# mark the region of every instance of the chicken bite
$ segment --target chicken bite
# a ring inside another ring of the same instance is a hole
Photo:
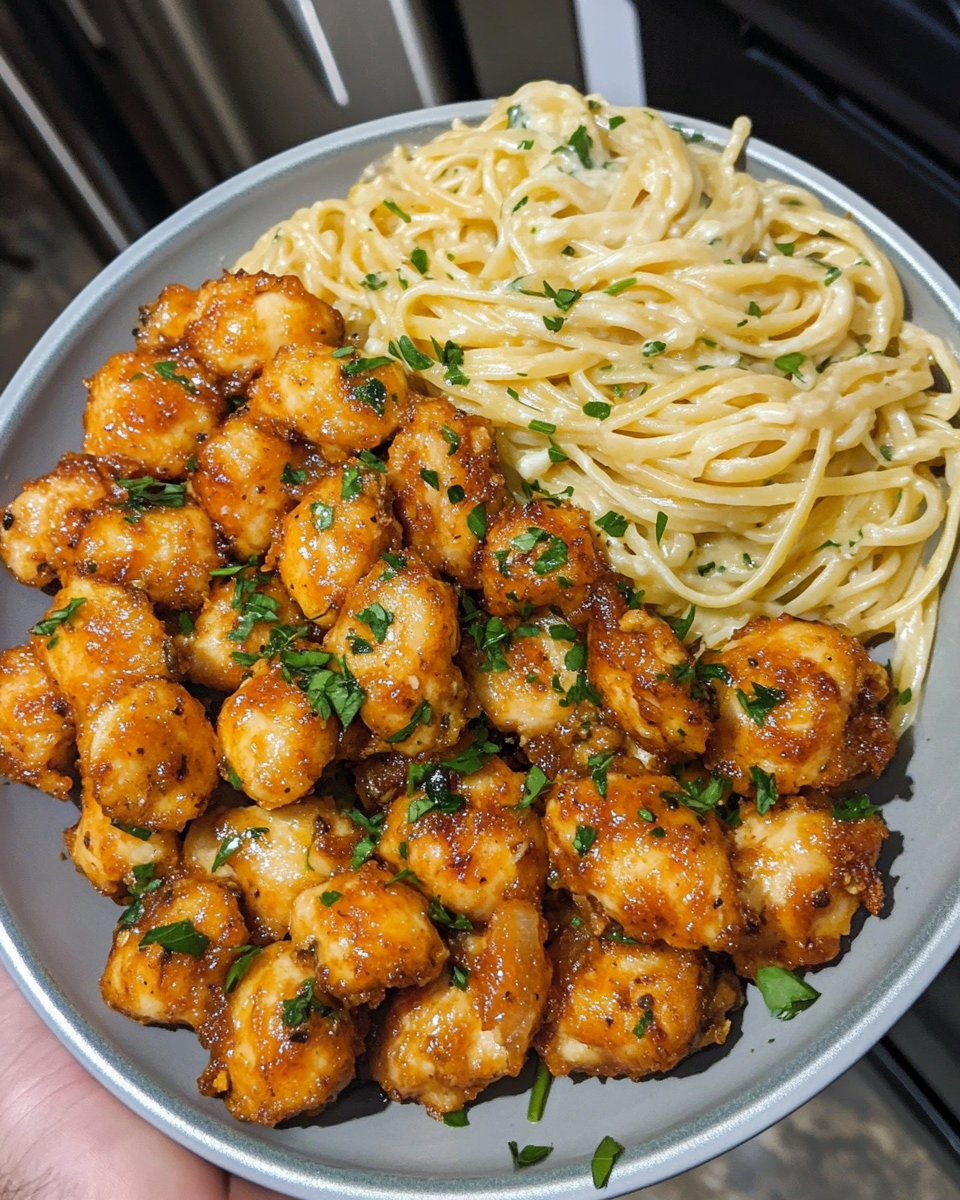
[[[312,467],[310,448],[274,430],[269,422],[255,420],[248,412],[242,411],[229,417],[203,445],[197,456],[198,467],[191,477],[191,487],[202,507],[230,543],[234,555],[241,560],[262,556],[268,550],[283,517],[296,503],[297,480],[307,475]]]
[[[707,704],[693,693],[696,683],[693,661],[667,622],[643,607],[629,608],[624,595],[612,584],[601,584],[593,594],[588,641],[588,670],[590,681],[601,693],[605,707],[641,748],[666,763],[683,761],[703,753],[711,728]]]
[[[249,390],[250,411],[292,429],[297,435],[319,446],[328,460],[339,463],[357,451],[373,449],[391,435],[402,422],[409,404],[404,373],[389,361],[357,358],[347,346],[338,351],[324,345],[292,345],[282,348]],[[360,370],[364,363],[379,362],[377,366]]]
[[[129,685],[79,722],[78,742],[82,775],[92,795],[110,819],[151,829],[178,831],[202,812],[218,781],[216,739],[201,704],[180,685],[166,679],[149,679]]]
[[[489,919],[503,901],[517,899],[539,902],[547,872],[545,840],[538,816],[528,807],[519,807],[524,797],[524,776],[511,770],[500,758],[493,758],[474,775],[456,777],[445,767],[431,765],[422,791],[397,797],[389,807],[377,853],[397,871],[412,869],[423,889],[447,908],[478,922]]]
[[[223,1011],[203,1030],[204,1038],[212,1047],[210,1063],[198,1081],[201,1093],[210,1096],[222,1096],[229,1112],[239,1120],[272,1127],[284,1120],[316,1113],[333,1100],[354,1075],[356,1058],[363,1050],[363,1020],[340,1009],[314,985],[312,956],[283,941],[253,952],[246,970],[227,1000]]]
[[[348,868],[361,831],[328,797],[311,797],[272,811],[252,804],[208,812],[190,824],[183,846],[185,868],[196,876],[231,881],[240,888],[251,931],[257,939],[274,940],[287,936],[294,901],[301,892]]]
[[[138,327],[133,332],[138,347],[148,351],[168,350],[182,342],[188,325],[197,313],[198,294],[196,290],[183,284],[173,283],[165,286],[156,300],[150,304],[140,306]]]
[[[843,821],[836,817],[830,800],[821,794],[782,797],[764,815],[752,803],[744,801],[740,807],[741,822],[731,831],[733,867],[740,881],[741,900],[748,915],[747,927],[733,954],[738,973],[752,978],[760,966],[776,965],[790,969],[828,962],[839,954],[841,938],[850,932],[851,922],[861,904],[876,916],[883,904],[884,888],[875,866],[888,831],[879,815]]]
[[[102,459],[117,460],[122,474],[133,474],[132,463],[143,473],[166,480],[183,478],[205,439],[213,433],[226,407],[221,397],[194,361],[184,358],[163,358],[154,353],[136,350],[115,354],[86,382],[88,399],[84,415],[84,451]]]
[[[75,741],[76,731],[67,701],[38,656],[32,644],[8,649],[0,653],[0,772],[11,781],[31,785],[60,799],[68,799],[73,786],[74,766],[77,754]]]
[[[365,695],[360,711],[361,720],[384,745],[410,757],[454,744],[473,711],[466,684],[453,659],[459,645],[456,596],[452,587],[436,578],[415,555],[405,552],[380,562],[348,593],[335,623],[324,638],[324,649],[346,662]]]
[[[703,661],[723,667],[713,684],[719,705],[719,717],[707,747],[704,765],[732,780],[739,794],[754,795],[751,767],[775,774],[778,791],[787,795],[808,786],[831,790],[864,773],[879,776],[895,752],[896,739],[885,716],[879,711],[890,690],[885,669],[872,662],[858,642],[835,627],[784,615],[776,619],[758,617],[746,624],[724,648],[706,653]]]
[[[355,871],[347,871],[300,893],[294,903],[290,926],[292,944],[316,953],[316,976],[321,988],[349,1008],[361,1004],[379,1005],[388,989],[424,985],[438,976],[449,954],[428,916],[428,903],[419,892],[371,860]]]
[[[218,1004],[227,974],[237,952],[249,939],[234,893],[225,885],[183,877],[172,880],[143,897],[143,912],[132,925],[117,929],[100,986],[103,999],[112,1008],[138,1022],[197,1029]]]
[[[432,569],[449,574],[466,586],[477,586],[476,558],[481,542],[467,518],[483,504],[486,523],[492,523],[506,503],[507,496],[491,421],[461,412],[443,398],[423,401],[415,408],[413,418],[399,431],[390,448],[388,478],[395,494],[397,509],[411,545]]]
[[[731,1025],[727,1013],[740,1002],[740,989],[733,972],[720,970],[702,953],[661,945],[628,945],[593,936],[583,928],[567,928],[549,946],[554,971],[545,1018],[536,1039],[537,1049],[552,1076],[566,1076],[574,1072],[603,1077],[626,1076],[636,1081],[652,1073],[670,1071],[683,1059],[706,1044],[724,1044]]]
[[[480,578],[486,609],[500,617],[516,614],[526,603],[535,608],[555,606],[577,625],[586,620],[585,606],[596,583],[608,570],[598,549],[586,510],[568,504],[534,501],[524,506],[508,509],[491,523],[480,557]]]
[[[323,717],[296,683],[289,680],[283,664],[262,660],[254,666],[252,675],[224,703],[217,719],[217,732],[224,772],[236,774],[244,792],[264,808],[273,809],[298,800],[312,789],[337,750],[338,724],[334,716]]]
[[[181,507],[153,507],[137,515],[135,521],[121,509],[110,508],[93,515],[85,527],[77,549],[77,558],[86,574],[143,591],[153,603],[173,609],[189,610],[201,607],[209,589],[209,572],[223,563],[212,522],[197,505],[186,504]]]
[[[552,866],[571,893],[588,896],[609,920],[619,923],[626,934],[648,944],[659,940],[681,949],[730,950],[736,945],[743,926],[737,881],[730,863],[727,842],[718,819],[712,811],[694,811],[679,799],[684,794],[672,776],[607,772],[608,764],[596,763],[593,769],[595,778],[560,777],[546,801],[544,824]]]
[[[547,927],[536,905],[523,901],[503,902],[482,932],[458,935],[451,944],[451,962],[437,979],[424,987],[403,989],[392,999],[371,1054],[371,1069],[376,1080],[392,1100],[420,1102],[436,1119],[461,1108],[497,1079],[519,1074],[544,1011],[552,968],[543,947]]]
[[[0,521],[0,557],[19,582],[30,586],[43,587],[69,572],[77,559],[76,548],[84,527],[92,512],[105,503],[119,500],[122,494],[101,471],[91,456],[68,453],[62,457],[53,471],[37,479],[26,482],[18,496],[8,504]]]
[[[175,833],[152,831],[139,827],[114,824],[93,798],[89,788],[84,790],[80,818],[76,824],[64,831],[64,840],[68,854],[77,868],[99,892],[118,900],[124,899],[136,882],[135,870],[152,869],[152,879],[176,873],[180,859],[179,841]]]
[[[389,493],[378,473],[354,464],[339,468],[320,478],[283,522],[282,531],[270,552],[285,586],[308,617],[323,628],[331,626],[354,584],[398,541],[399,529],[391,514]]]

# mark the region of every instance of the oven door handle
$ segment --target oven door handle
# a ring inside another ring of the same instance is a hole
[[[350,100],[349,95],[330,43],[311,0],[270,0],[271,7],[306,60],[311,69],[332,101],[341,107],[348,107]]]

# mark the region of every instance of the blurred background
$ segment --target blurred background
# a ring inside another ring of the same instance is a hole
[[[755,134],[817,165],[863,195],[906,229],[957,279],[960,272],[960,0],[602,0],[106,0],[0,0],[0,388],[61,309],[112,256],[193,197],[263,158],[323,133],[391,113],[510,92],[531,78],[551,78],[604,94],[611,103],[649,105],[728,125],[741,112],[753,117]],[[960,1197],[960,962],[956,960],[868,1058],[781,1125],[703,1168],[644,1192],[646,1200],[794,1200],[874,1200],[909,1194],[917,1200]]]

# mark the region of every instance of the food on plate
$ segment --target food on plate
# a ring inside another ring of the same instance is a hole
[[[747,126],[720,152],[644,110],[617,110],[557,85],[534,84],[496,106],[487,122],[396,153],[344,201],[324,202],[280,225],[234,270],[195,289],[175,282],[141,312],[136,351],[119,351],[89,380],[84,445],[11,500],[0,523],[0,556],[19,581],[55,594],[24,644],[0,655],[0,770],[81,807],[65,845],[78,872],[123,907],[100,988],[107,1004],[139,1022],[193,1029],[211,1057],[199,1085],[239,1119],[269,1126],[328,1106],[362,1068],[396,1101],[413,1101],[452,1125],[491,1082],[518,1075],[532,1049],[551,1073],[646,1078],[725,1038],[751,979],[776,1015],[790,1016],[818,995],[796,972],[834,960],[859,908],[879,914],[885,897],[878,862],[887,830],[862,785],[883,772],[916,708],[943,570],[955,537],[958,367],[937,339],[903,323],[896,277],[863,233],[794,186],[758,183],[735,166]],[[895,635],[893,677],[867,655],[866,640]],[[771,972],[804,995],[785,1007],[764,988]]]

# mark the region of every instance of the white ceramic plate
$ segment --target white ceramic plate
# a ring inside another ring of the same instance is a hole
[[[418,1106],[381,1105],[375,1088],[361,1089],[310,1125],[273,1131],[237,1124],[217,1101],[200,1098],[194,1082],[206,1059],[193,1034],[140,1027],[104,1007],[97,986],[118,912],[60,857],[62,828],[76,820],[73,808],[18,785],[0,789],[0,955],[31,1002],[76,1057],[131,1108],[195,1152],[241,1175],[297,1197],[419,1198],[429,1197],[539,1198],[595,1196],[588,1164],[598,1142],[608,1133],[627,1147],[605,1194],[622,1194],[693,1167],[759,1132],[804,1102],[857,1060],[914,1001],[960,944],[960,773],[955,765],[955,681],[960,675],[958,578],[947,589],[931,676],[918,724],[877,788],[892,834],[885,853],[892,900],[883,919],[869,919],[840,963],[816,975],[821,1001],[788,1024],[770,1018],[755,989],[729,1046],[696,1055],[669,1077],[639,1083],[557,1080],[541,1125],[525,1121],[529,1077],[495,1086],[471,1109],[469,1128],[452,1129],[428,1119]],[[63,451],[81,447],[82,382],[112,353],[129,347],[138,307],[175,279],[195,286],[235,260],[265,228],[319,197],[344,195],[366,165],[400,141],[423,142],[444,129],[454,117],[479,119],[489,105],[473,103],[392,117],[324,137],[257,166],[196,200],[125,252],[86,288],[43,338],[0,399],[0,502],[14,496],[22,480],[49,470]],[[914,242],[846,188],[787,154],[753,141],[746,160],[752,174],[802,183],[836,211],[850,211],[886,251],[899,271],[915,319],[960,349],[960,291]],[[0,646],[19,643],[49,602],[4,574],[0,581]],[[506,1144],[511,1139],[555,1146],[547,1163],[515,1174]],[[722,128],[670,116],[703,131],[711,142],[725,139]]]

